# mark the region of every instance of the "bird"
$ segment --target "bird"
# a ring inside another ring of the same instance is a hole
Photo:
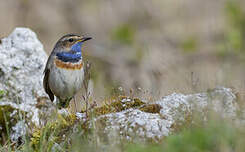
[[[48,95],[51,101],[54,102],[54,96],[58,99],[56,103],[59,109],[68,107],[71,100],[80,89],[82,88],[85,75],[85,68],[84,64],[83,59],[82,47],[85,41],[92,39],[92,37],[80,36],[76,34],[66,34],[58,40],[48,58],[44,71],[43,86],[45,91]]]

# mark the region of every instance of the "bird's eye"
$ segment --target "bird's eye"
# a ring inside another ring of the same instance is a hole
[[[67,40],[70,42],[73,42],[74,40],[75,39],[71,38]]]

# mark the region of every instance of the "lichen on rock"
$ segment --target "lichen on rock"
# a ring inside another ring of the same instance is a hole
[[[132,108],[117,112],[106,114],[95,118],[95,122],[99,123],[103,123],[103,125],[99,125],[101,130],[104,134],[108,135],[109,139],[115,136],[120,136],[132,140],[135,138],[143,140],[147,140],[149,139],[156,140],[160,140],[184,127],[193,123],[195,115],[201,115],[204,122],[207,118],[207,111],[215,111],[219,115],[224,118],[231,119],[235,119],[238,108],[236,102],[236,96],[233,94],[231,89],[223,88],[217,88],[204,93],[187,95],[174,93],[159,100],[155,102],[149,104],[145,104],[140,107],[136,108]]]
[[[34,104],[39,96],[45,96],[45,93],[42,86],[42,74],[45,67],[45,63],[47,59],[47,56],[40,41],[37,38],[36,34],[28,28],[16,28],[8,37],[1,39],[2,43],[0,45],[0,90],[4,90],[7,94],[1,98],[1,102],[9,102],[17,104],[23,105],[22,108],[29,107],[26,105]]]
[[[109,113],[118,112],[128,109],[133,108],[139,108],[140,106],[145,104],[145,102],[144,102],[138,98],[133,98],[125,96],[120,96],[118,97],[112,97],[104,101],[105,104],[102,106],[94,108],[92,112],[97,116],[104,115]]]
[[[47,56],[40,41],[37,38],[36,34],[28,28],[16,28],[9,36],[1,39],[0,48],[0,114],[0,123],[2,129],[5,129],[5,133],[7,132],[6,127],[8,127],[11,139],[16,140],[26,131],[23,123],[39,125],[40,120],[38,110],[35,106],[39,98],[41,98],[46,95],[42,86],[42,80],[43,72],[47,58]],[[25,114],[25,118],[28,122],[20,120],[22,118],[17,118],[20,112]],[[8,120],[3,121],[3,112]],[[9,124],[6,126],[6,122]]]

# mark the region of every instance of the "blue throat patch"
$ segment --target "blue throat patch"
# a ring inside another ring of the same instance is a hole
[[[59,52],[55,55],[59,58],[58,59],[64,62],[71,62],[73,63],[78,62],[82,59],[82,55],[81,51],[82,47],[82,42],[78,42],[73,45],[72,46],[70,51],[66,52]]]

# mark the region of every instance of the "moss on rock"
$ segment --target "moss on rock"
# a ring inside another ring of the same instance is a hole
[[[143,101],[137,98],[133,98],[125,96],[120,96],[116,98],[113,97],[104,102],[105,103],[109,103],[111,104],[106,104],[100,107],[94,108],[93,111],[96,116],[98,116],[114,112],[118,112],[131,108],[137,108],[145,104]]]
[[[151,113],[160,113],[160,110],[163,108],[158,104],[148,104],[144,105],[138,109],[144,112]]]

